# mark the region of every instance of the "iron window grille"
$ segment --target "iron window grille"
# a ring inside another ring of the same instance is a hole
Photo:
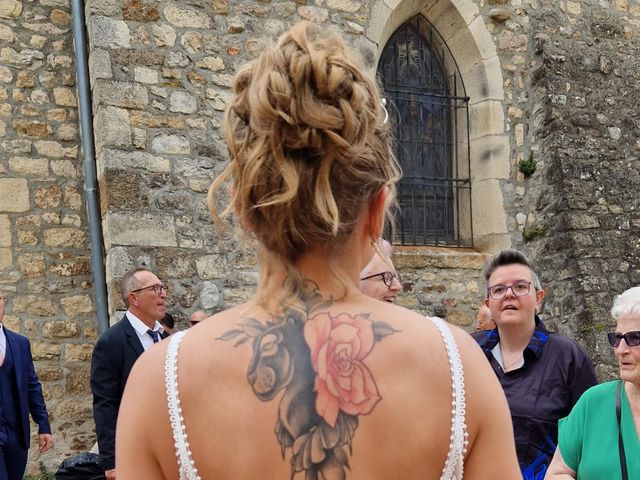
[[[392,36],[383,50],[377,71],[387,102],[394,139],[394,151],[404,174],[398,186],[398,198],[399,210],[396,215],[396,226],[394,242],[403,245],[426,245],[468,247],[472,246],[471,199],[468,98],[456,63],[448,47],[433,25],[420,14],[401,26]]]

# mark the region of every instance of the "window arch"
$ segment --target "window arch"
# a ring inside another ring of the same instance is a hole
[[[378,74],[387,100],[395,142],[395,152],[404,173],[398,187],[399,212],[396,218],[396,243],[410,245],[472,246],[471,199],[468,111],[468,98],[457,66],[445,42],[430,22],[421,15],[417,15],[399,27],[386,44],[378,65]]]

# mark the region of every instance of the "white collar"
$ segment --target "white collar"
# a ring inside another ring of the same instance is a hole
[[[136,316],[127,309],[126,315],[129,321],[132,326],[136,331],[140,337],[147,334],[147,332],[150,328]],[[160,322],[156,320],[152,329],[152,330],[157,332],[164,333],[164,329]]]

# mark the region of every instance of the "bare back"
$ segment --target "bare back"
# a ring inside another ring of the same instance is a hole
[[[347,478],[352,480],[440,478],[448,451],[452,420],[451,370],[442,337],[432,322],[400,307],[359,296],[345,302],[324,302],[319,296],[307,299],[276,318],[251,303],[216,315],[190,330],[181,342],[178,360],[179,394],[190,448],[201,479]],[[118,478],[179,478],[167,407],[163,370],[166,341],[143,356],[133,371],[124,397],[136,397],[120,414],[117,443]],[[464,478],[517,478],[518,473],[506,402],[484,358],[466,332],[453,331],[460,348],[466,377],[469,442]],[[137,381],[144,378],[145,392]]]

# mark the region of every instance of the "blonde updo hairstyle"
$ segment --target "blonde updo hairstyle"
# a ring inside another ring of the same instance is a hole
[[[232,178],[232,204],[223,215],[233,208],[239,215],[243,227],[268,250],[281,258],[288,270],[286,292],[295,295],[302,286],[302,280],[294,265],[301,256],[315,247],[324,246],[337,249],[350,234],[372,198],[386,186],[390,189],[389,204],[395,197],[395,183],[399,177],[399,170],[389,147],[388,130],[378,88],[348,52],[342,39],[329,28],[302,21],[280,37],[277,43],[239,71],[234,80],[234,97],[225,114],[225,131],[231,162],[210,187],[209,202],[213,217],[221,220],[213,206],[212,195],[226,179]]]

